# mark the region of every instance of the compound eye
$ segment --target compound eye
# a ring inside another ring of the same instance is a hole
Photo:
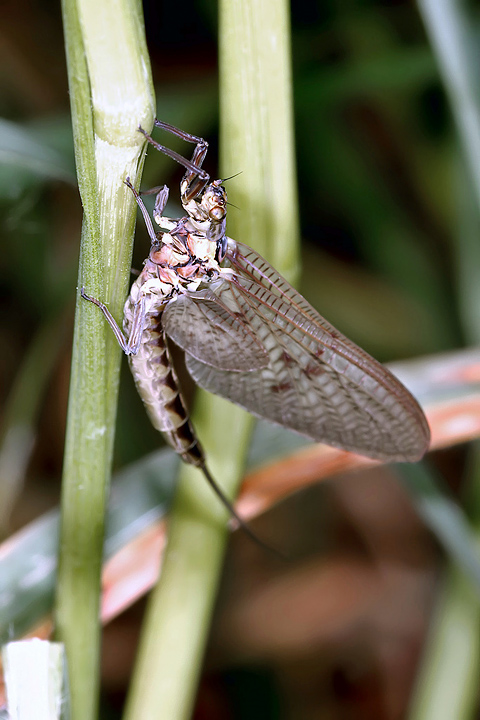
[[[221,222],[224,218],[226,213],[224,207],[218,206],[214,206],[209,212],[210,218],[218,222]]]
[[[219,240],[217,242],[216,257],[216,261],[220,263],[224,258],[226,253],[227,247],[227,238],[228,237],[224,236]]]

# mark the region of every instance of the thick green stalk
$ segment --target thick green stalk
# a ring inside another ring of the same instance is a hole
[[[220,110],[221,124],[220,131],[221,171],[223,178],[239,173],[227,183],[230,199],[238,207],[230,210],[228,234],[253,247],[264,256],[291,282],[295,282],[299,268],[298,251],[299,236],[295,156],[293,129],[293,99],[292,95],[289,5],[285,1],[265,0],[258,2],[221,2],[220,31]]]
[[[223,0],[220,6],[221,173],[226,176],[242,170],[241,176],[228,184],[230,201],[241,208],[229,210],[228,234],[252,245],[280,265],[283,271],[296,269],[297,214],[293,140],[288,5],[277,0]],[[151,598],[126,714],[127,719],[150,718],[187,719],[191,714],[204,648],[224,552],[226,513],[212,494],[200,472],[184,466],[169,529],[169,539],[160,581]],[[206,451],[209,467],[228,495],[235,496],[241,478],[252,419],[239,409],[218,398],[202,393],[193,420]]]
[[[64,0],[63,10],[78,178],[84,211],[78,287],[107,302],[115,316],[119,317],[128,281],[136,204],[123,182],[128,175],[135,181],[142,163],[142,136],[137,131],[139,123],[148,128],[152,126],[154,102],[140,10],[134,0],[95,2],[91,0]],[[70,684],[72,720],[89,720],[96,717],[100,642],[99,613],[100,579],[103,545],[105,504],[108,491],[115,422],[120,352],[100,312],[77,295],[77,300],[63,480],[60,554],[56,604],[57,637],[65,643]]]

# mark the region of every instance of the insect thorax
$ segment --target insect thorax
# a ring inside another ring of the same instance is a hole
[[[172,232],[163,234],[158,245],[153,245],[140,275],[132,287],[130,300],[136,302],[142,294],[147,298],[147,305],[154,305],[159,309],[178,293],[197,290],[202,282],[211,282],[220,274],[220,266],[216,259],[218,242],[209,238],[198,227],[199,223],[194,223],[189,219],[183,218]]]

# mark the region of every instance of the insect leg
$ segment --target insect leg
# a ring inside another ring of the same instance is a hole
[[[173,150],[157,142],[139,125],[138,131],[143,134],[148,142],[156,149],[182,165],[193,176],[197,176],[203,180],[206,185],[210,176],[201,166],[208,150],[208,142],[199,138],[199,144],[195,149],[191,160],[189,160]]]
[[[165,208],[169,195],[169,188],[165,185],[161,186],[156,186],[156,187],[141,191],[138,193],[140,196],[145,195],[156,195],[154,210],[153,215],[154,219],[158,222],[157,217],[163,219],[163,212]],[[174,224],[177,221],[169,220],[170,223]]]
[[[178,137],[188,142],[198,145],[208,145],[204,139],[189,133],[161,120],[155,119],[154,123],[155,127],[158,127],[165,130]]]
[[[138,193],[131,183],[129,178],[127,177],[124,183],[132,192],[144,218],[148,233],[154,245],[160,241],[156,234],[147,210],[141,198],[142,195],[157,193],[153,216],[158,225],[166,230],[170,231],[176,228],[178,224],[178,220],[172,220],[162,215],[164,209],[168,199],[169,194],[169,190],[166,185]]]
[[[190,162],[197,168],[196,174],[203,179],[207,179],[209,177],[203,169],[199,172],[208,151],[208,145],[207,141],[200,137],[190,134],[167,123],[159,120],[155,120],[155,126],[165,130],[187,142],[195,144],[194,152]]]
[[[121,348],[126,355],[136,355],[140,345],[145,323],[145,297],[142,295],[139,301],[135,304],[131,330],[128,340],[113,317],[111,313],[105,304],[99,300],[86,294],[82,286],[81,291],[82,298],[94,304],[99,307],[112,330]]]
[[[145,206],[138,192],[133,186],[130,181],[128,176],[124,182],[124,183],[132,192],[134,196],[138,206],[142,213],[148,233],[153,244],[158,244],[158,239],[153,226],[151,219]],[[167,190],[167,198],[168,196],[168,188]],[[166,204],[166,198],[165,201]]]
[[[162,227],[167,227],[175,222],[163,216],[163,212],[167,202],[169,194],[169,189],[165,184],[158,192],[156,196],[153,214],[154,219],[157,224]]]
[[[196,144],[191,160],[186,159],[178,153],[157,142],[140,126],[138,129],[145,137],[148,142],[159,151],[176,161],[187,170],[183,181],[187,187],[182,192],[182,201],[188,202],[199,194],[209,182],[210,178],[209,174],[201,167],[208,150],[208,144],[204,139],[189,134],[161,121],[155,120],[155,126],[166,130],[186,141],[191,142]]]

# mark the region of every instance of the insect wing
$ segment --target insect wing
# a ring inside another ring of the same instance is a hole
[[[162,326],[169,337],[189,355],[216,368],[236,372],[243,371],[247,372],[267,366],[269,361],[268,355],[264,347],[256,338],[236,303],[228,284],[223,279],[211,284],[209,289],[179,295],[168,304],[162,316]],[[222,301],[225,295],[226,302]]]
[[[331,326],[265,260],[249,247],[229,239],[225,263],[235,271],[232,279],[211,290],[214,294],[220,290],[224,304],[227,291],[233,296],[231,303],[241,309],[244,325],[248,327],[268,354],[268,365],[245,372],[230,372],[227,365],[221,369],[200,356],[194,357],[185,347],[187,367],[194,380],[203,388],[230,400],[258,416],[265,418],[320,442],[378,459],[393,461],[416,461],[428,450],[429,430],[423,412],[414,398],[390,372]]]

